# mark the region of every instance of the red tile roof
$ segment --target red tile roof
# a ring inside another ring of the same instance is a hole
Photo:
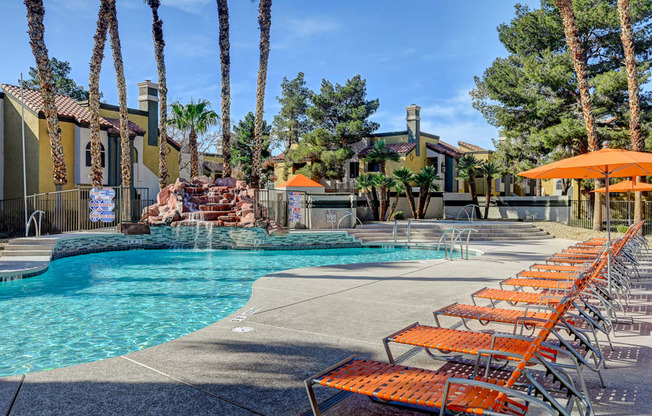
[[[271,160],[275,162],[282,161],[286,160],[285,159],[285,155],[284,152],[283,152],[278,155],[271,157]]]
[[[431,150],[435,151],[435,152],[448,155],[452,157],[459,157],[462,153],[457,148],[444,142],[440,140],[438,144],[426,143],[426,147]]]
[[[90,112],[87,108],[82,106],[76,101],[70,97],[63,95],[55,94],[55,102],[59,116],[65,118],[74,119],[76,122],[89,124],[91,116]],[[23,88],[25,106],[38,114],[43,114],[43,104],[41,92],[38,90]],[[11,96],[15,99],[20,101],[21,93],[21,88],[18,86],[3,84],[1,86],[3,91]],[[100,116],[100,123],[102,126],[111,127],[111,124],[104,118]]]
[[[135,123],[129,120],[129,135],[143,135],[147,132]],[[104,117],[105,120],[113,126],[108,129],[108,133],[115,133],[119,134],[120,123],[118,119]]]
[[[461,147],[466,147],[471,149],[474,151],[484,151],[487,149],[482,148],[482,147],[465,142],[461,141],[458,141],[458,145]]]
[[[416,143],[412,142],[406,142],[402,143],[397,143],[387,144],[385,145],[400,154],[406,154],[413,150],[416,146]],[[359,152],[358,156],[362,157],[366,156],[370,153],[374,146],[368,146],[368,147]]]

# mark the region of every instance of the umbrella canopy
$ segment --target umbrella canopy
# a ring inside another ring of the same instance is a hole
[[[630,180],[626,180],[609,186],[609,193],[628,192],[639,192],[652,191],[652,184],[637,182],[636,183]],[[606,193],[606,187],[602,187],[591,192]]]
[[[562,160],[520,173],[518,175],[534,179],[544,179],[563,178],[584,179],[595,178],[645,176],[652,175],[652,154],[648,153],[630,151],[619,149],[603,148],[603,149]]]

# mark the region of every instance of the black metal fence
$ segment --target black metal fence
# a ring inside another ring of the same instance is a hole
[[[115,193],[113,211],[115,218],[110,221],[93,221],[90,216],[91,211],[89,204],[92,199],[90,195],[91,187],[79,187],[74,189],[56,192],[30,195],[26,198],[17,198],[0,200],[0,238],[25,236],[26,230],[25,204],[27,208],[27,218],[35,216],[30,225],[29,235],[34,235],[39,220],[38,210],[43,212],[40,225],[42,234],[53,234],[65,232],[88,230],[114,230],[120,222],[136,222],[140,220],[144,208],[155,202],[149,198],[149,188],[139,188],[103,187],[113,189]]]
[[[590,200],[570,200],[569,225],[582,228],[590,229],[593,227],[594,211],[594,201]],[[617,231],[619,226],[628,226],[633,221],[634,209],[634,201],[629,201],[611,200],[610,205],[611,227],[612,231]],[[652,231],[652,222],[650,216],[652,212],[652,201],[645,201],[643,205],[643,210],[642,217],[645,221],[645,233],[649,235]],[[601,214],[603,227],[606,231],[607,222],[606,221],[606,206],[603,199]]]

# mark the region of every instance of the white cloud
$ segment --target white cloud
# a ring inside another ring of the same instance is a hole
[[[276,50],[282,49],[295,48],[298,43],[311,39],[318,35],[323,35],[341,30],[343,29],[340,21],[323,16],[315,16],[313,17],[291,18],[281,18],[276,26],[272,25],[272,36],[274,36],[274,31],[278,30],[280,41],[272,43],[272,48]]]

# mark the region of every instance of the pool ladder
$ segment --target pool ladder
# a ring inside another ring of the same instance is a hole
[[[439,250],[443,242],[444,247],[445,257],[447,259],[453,260],[453,253],[455,244],[459,241],[460,258],[465,259],[469,259],[469,247],[470,237],[472,232],[478,232],[478,230],[470,228],[461,229],[453,228],[449,228],[444,232],[440,238],[436,249]],[[466,244],[463,245],[462,235],[467,232]],[[447,238],[448,233],[451,233],[450,245],[449,247]]]

